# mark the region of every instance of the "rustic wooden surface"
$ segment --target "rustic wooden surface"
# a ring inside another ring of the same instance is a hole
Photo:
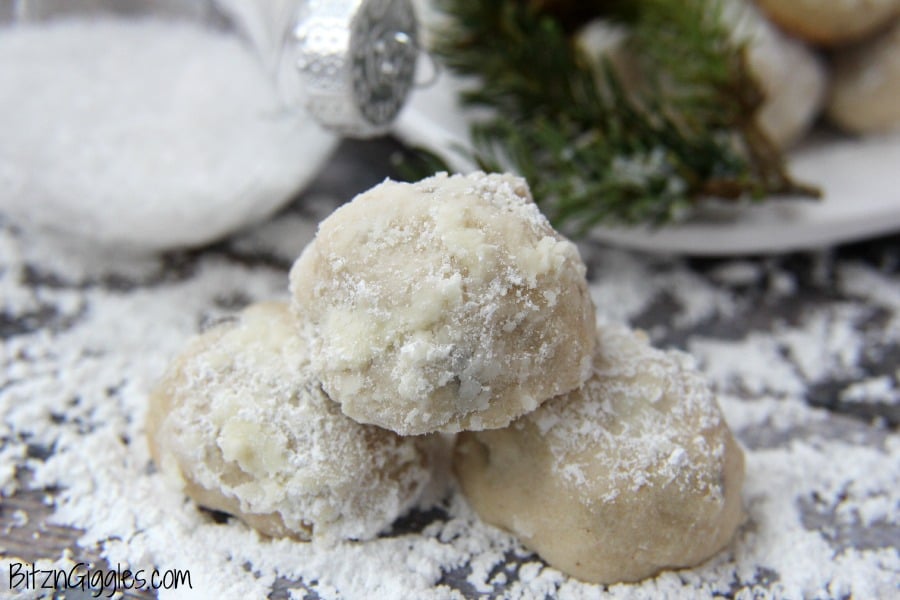
[[[75,562],[84,562],[92,568],[110,568],[95,549],[78,547],[77,542],[81,532],[75,529],[49,523],[48,519],[53,512],[55,489],[29,489],[29,472],[21,469],[17,475],[22,490],[9,497],[0,496],[0,557],[7,556],[20,558],[33,564],[38,559],[56,559],[69,550]],[[402,149],[396,142],[385,140],[373,143],[347,141],[340,147],[335,158],[321,173],[305,192],[306,197],[321,195],[327,197],[348,198],[376,184],[389,175],[397,176],[391,162],[402,154]],[[54,326],[51,315],[11,315],[3,312],[0,316],[0,336],[4,339],[27,331]],[[271,598],[288,598],[286,588],[297,583],[282,581],[275,585]],[[179,263],[193,260],[204,250],[185,254],[175,253],[172,260]],[[30,458],[41,459],[50,449],[37,446],[29,447]],[[147,591],[124,593],[123,598],[154,598],[157,594]],[[227,242],[209,250],[213,252],[227,251]],[[271,261],[271,257],[257,256],[260,261]],[[77,597],[76,592],[69,592],[68,598]],[[281,264],[287,270],[288,264]],[[302,204],[302,197],[297,202]]]
[[[831,275],[840,264],[863,264],[880,272],[900,287],[900,236],[890,236],[821,253],[744,259],[764,273],[777,269],[791,274],[798,284],[795,291],[776,302],[767,301],[766,288],[771,282],[763,280],[748,283],[738,291],[745,298],[741,314],[728,318],[720,317],[684,328],[672,323],[673,300],[663,294],[636,319],[634,324],[655,333],[653,341],[665,346],[684,346],[690,336],[698,333],[730,340],[755,331],[766,332],[777,322],[793,322],[809,311],[842,300]],[[103,561],[95,548],[81,548],[77,543],[80,531],[50,523],[56,489],[30,489],[28,468],[19,468],[20,490],[9,497],[0,497],[0,556],[14,556],[33,562],[39,558],[56,559],[67,549],[75,559],[102,567]],[[814,431],[792,430],[788,433],[761,428],[735,432],[746,447],[768,447],[787,442],[787,436],[819,435],[834,438],[852,438],[876,445],[887,436],[895,435],[900,419],[900,406],[896,403],[849,403],[842,400],[841,392],[857,378],[848,379],[843,373],[811,384],[806,393],[806,402],[830,410],[835,418],[809,425]],[[391,158],[400,148],[392,141],[366,143],[345,143],[329,166],[290,210],[296,210],[308,198],[319,194],[348,199],[392,173]],[[837,524],[834,514],[810,504],[803,523],[820,534],[836,547],[879,548],[900,548],[900,526],[887,521],[877,527]],[[287,270],[289,265],[276,256],[242,254],[225,241],[212,247],[171,256],[170,264],[183,266],[212,253],[231,261],[255,261]],[[858,377],[887,376],[897,388],[900,345],[881,344],[879,352],[870,354],[858,365]],[[4,340],[30,332],[56,326],[54,314],[13,314],[5,311],[0,317],[0,333]],[[683,262],[691,273],[718,286],[730,285],[718,282],[713,275],[730,261],[706,259]],[[872,306],[871,318],[858,326],[870,329],[876,341],[879,326],[895,315],[883,306]],[[440,514],[415,514],[397,525],[398,531],[415,530]],[[443,583],[468,595],[475,595],[465,582],[465,573],[445,573]],[[271,598],[287,597],[287,588],[297,586],[297,582],[278,581],[272,589]],[[766,573],[759,573],[760,582],[742,582],[732,591],[735,596],[757,584],[765,584]],[[53,449],[29,445],[29,458],[38,461]],[[143,592],[124,597],[148,598],[154,595]],[[35,277],[33,286],[49,285]],[[7,383],[0,381],[0,393]]]

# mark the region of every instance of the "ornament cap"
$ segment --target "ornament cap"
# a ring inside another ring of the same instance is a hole
[[[366,137],[385,133],[404,104],[413,82],[418,51],[416,18],[410,0],[307,0],[303,4],[291,33],[291,43],[294,53],[294,64],[299,73],[300,85],[307,110],[322,125],[341,134],[356,137]]]

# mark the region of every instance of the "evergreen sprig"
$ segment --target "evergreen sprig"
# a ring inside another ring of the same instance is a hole
[[[732,43],[715,0],[442,0],[437,3],[450,21],[436,33],[435,51],[442,63],[458,74],[476,77],[479,83],[461,95],[464,105],[490,108],[492,116],[471,125],[472,157],[481,168],[492,171],[512,169],[527,178],[538,202],[556,224],[576,233],[598,223],[664,224],[708,197],[761,199],[782,194],[818,195],[816,189],[794,182],[786,170],[783,157],[757,126],[755,116],[763,97],[747,66],[744,47]],[[590,57],[575,41],[573,31],[596,16],[626,25],[630,32],[628,53],[640,75],[640,85],[626,86],[621,74],[604,57]]]

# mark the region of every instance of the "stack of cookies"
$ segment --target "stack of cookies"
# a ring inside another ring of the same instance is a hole
[[[606,583],[641,579],[664,568],[697,565],[727,544],[741,520],[742,456],[712,395],[686,355],[652,349],[644,336],[621,326],[598,326],[578,249],[553,229],[531,198],[526,181],[512,176],[475,173],[465,176],[440,174],[413,184],[387,181],[364,193],[326,219],[290,272],[290,302],[252,305],[232,323],[222,324],[198,336],[174,363],[152,395],[147,427],[151,451],[160,471],[200,505],[233,514],[267,535],[332,541],[371,539],[414,504],[432,476],[435,446],[455,435],[454,470],[462,492],[483,520],[511,531],[552,565],[583,580]]]

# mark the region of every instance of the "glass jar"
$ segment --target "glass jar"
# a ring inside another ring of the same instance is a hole
[[[364,21],[350,13],[360,2],[323,2],[332,30],[307,32],[298,39],[299,19],[316,2],[288,0],[0,0],[0,191],[0,209],[11,221],[109,245],[151,250],[201,245],[267,216],[293,198],[318,171],[335,146],[338,136],[320,125],[299,103],[305,87],[315,86],[326,108],[340,105],[348,80],[339,73],[346,48],[332,48],[310,61],[297,56],[298,42],[343,44]],[[372,2],[380,11],[394,1]]]

